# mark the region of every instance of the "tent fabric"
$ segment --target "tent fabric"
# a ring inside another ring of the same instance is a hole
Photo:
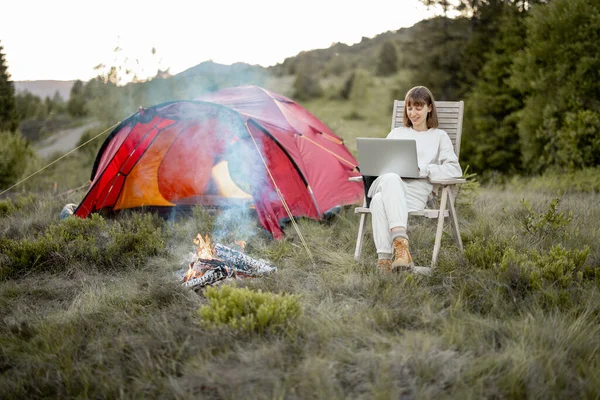
[[[100,149],[93,167],[90,189],[73,214],[83,218],[94,212],[152,206],[202,205],[255,207],[260,224],[276,238],[283,237],[282,222],[289,219],[285,204],[294,217],[323,218],[328,211],[344,205],[360,203],[364,195],[362,183],[347,180],[352,176],[360,176],[356,169],[357,162],[341,140],[323,123],[291,99],[256,86],[241,86],[209,93],[195,100],[168,102],[144,109],[128,118],[113,130]]]

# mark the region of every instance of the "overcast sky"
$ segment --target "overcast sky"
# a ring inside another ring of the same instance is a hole
[[[159,67],[177,73],[207,60],[228,64],[239,62],[271,66],[302,51],[328,47],[335,42],[353,44],[360,41],[363,36],[370,38],[384,32],[410,26],[433,15],[417,0],[306,0],[299,2],[264,0],[219,0],[209,1],[179,0],[157,1],[101,0],[4,0],[1,7],[0,40],[13,81],[52,79],[56,80],[89,79],[98,74],[93,68],[99,64],[127,66],[141,78],[155,74]]]

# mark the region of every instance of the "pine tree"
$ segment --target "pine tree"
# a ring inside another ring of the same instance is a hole
[[[19,122],[16,107],[14,83],[10,79],[10,75],[8,72],[3,51],[3,48],[0,44],[0,131],[4,130],[8,130],[12,132],[16,131]]]

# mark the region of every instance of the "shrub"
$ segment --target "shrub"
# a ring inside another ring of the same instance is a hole
[[[466,244],[464,252],[467,258],[472,264],[481,269],[494,269],[503,259],[504,254],[507,248],[507,244],[496,238],[490,237],[476,236],[471,243]]]
[[[589,248],[586,247],[582,250],[567,250],[560,244],[551,248],[549,252],[543,254],[533,253],[533,262],[535,266],[530,273],[533,286],[540,289],[544,283],[550,283],[562,288],[566,288],[574,284],[577,284],[582,281],[583,275],[582,268],[589,254]]]
[[[463,172],[462,178],[466,179],[466,182],[457,186],[456,205],[465,208],[470,209],[474,206],[477,196],[479,195],[480,187],[481,186],[477,179],[477,174],[470,172],[470,166],[467,165]]]
[[[161,254],[165,247],[165,242],[161,228],[155,225],[163,223],[158,217],[147,213],[134,213],[132,216],[112,225],[109,231],[110,240],[107,245],[103,259],[107,266],[113,265],[118,266],[125,266],[129,263],[139,266],[149,257]]]
[[[513,249],[506,251],[501,262],[500,274],[501,280],[505,281],[511,289],[518,289],[523,295],[530,291],[553,287],[560,289],[566,289],[579,284],[584,278],[583,267],[589,253],[588,246],[582,250],[567,250],[560,244],[552,247],[549,251],[542,253],[536,251],[524,252],[518,252]]]
[[[16,134],[8,132],[0,132],[0,189],[6,188],[15,183],[21,177],[23,172],[28,164],[30,159],[34,156],[33,152],[29,147],[29,142],[18,133]]]
[[[0,261],[0,279],[18,277],[37,271],[59,272],[67,270],[71,265],[78,263],[87,263],[93,265],[100,270],[109,270],[120,267],[139,266],[149,257],[157,255],[164,251],[165,245],[161,229],[155,227],[152,215],[135,215],[127,220],[109,222],[97,214],[93,214],[89,219],[68,218],[55,225],[51,225],[43,234],[35,238],[24,238],[16,240],[0,239],[0,253],[5,254]]]
[[[542,236],[547,236],[555,233],[569,225],[572,220],[572,211],[565,215],[565,212],[559,212],[558,209],[560,202],[560,198],[556,197],[551,200],[548,210],[544,213],[536,213],[533,209],[530,202],[524,199],[520,201],[525,211],[522,216],[521,226],[525,233]]]
[[[8,199],[0,200],[0,219],[34,204],[37,198],[33,195],[29,194],[30,195],[18,195],[12,199]]]
[[[301,308],[296,296],[290,295],[281,295],[269,293],[263,293],[260,289],[257,293],[247,288],[236,288],[229,286],[222,286],[221,288],[211,287],[206,289],[205,294],[209,301],[209,305],[201,306],[199,313],[207,327],[215,327],[225,325],[239,331],[263,333],[268,330],[275,330],[283,328],[301,314]]]
[[[300,101],[304,100],[308,100],[318,98],[323,96],[323,89],[320,83],[319,76],[314,72],[307,69],[299,72],[298,73],[294,82],[294,97]]]

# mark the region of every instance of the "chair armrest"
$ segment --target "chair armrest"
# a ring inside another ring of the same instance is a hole
[[[429,179],[429,182],[433,184],[448,185],[465,183],[467,179],[461,178],[453,178],[449,179],[441,179],[435,180]],[[348,181],[355,182],[362,182],[363,180],[362,176],[356,176],[348,178]]]
[[[465,183],[467,180],[463,178],[454,178],[450,179],[437,179],[439,180],[430,179],[429,182],[433,184],[445,185],[449,185],[460,184]]]

